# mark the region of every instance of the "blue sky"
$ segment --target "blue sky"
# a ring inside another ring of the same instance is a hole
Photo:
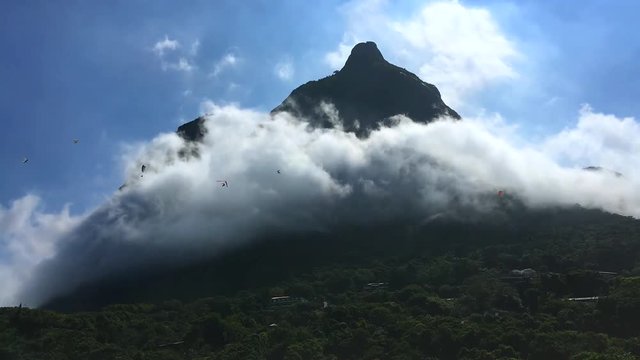
[[[124,144],[149,140],[159,133],[173,131],[181,123],[195,118],[203,109],[202,101],[235,102],[243,106],[267,111],[278,104],[296,85],[330,74],[333,68],[326,56],[353,39],[377,41],[384,55],[390,60],[420,75],[420,62],[404,63],[393,37],[385,38],[383,28],[374,29],[380,17],[398,24],[411,21],[430,1],[387,2],[381,1],[324,1],[310,6],[306,1],[244,1],[127,1],[93,2],[7,1],[0,3],[0,84],[0,106],[3,130],[0,136],[0,204],[6,207],[11,201],[30,193],[40,195],[44,209],[60,209],[63,204],[72,203],[71,213],[79,213],[98,205],[122,183],[121,149]],[[460,98],[462,114],[473,115],[480,112],[499,113],[511,123],[517,124],[531,137],[542,136],[575,125],[581,103],[589,103],[595,110],[620,116],[638,116],[640,44],[635,18],[640,6],[636,1],[512,1],[466,1],[458,2],[466,8],[484,9],[518,56],[503,59],[516,76],[485,78],[483,84],[465,91]],[[164,40],[180,44],[160,52],[153,47]],[[27,165],[20,163],[24,155],[31,159]],[[361,13],[363,7],[379,9]],[[439,82],[423,77],[441,88]],[[443,92],[445,102],[452,103]]]

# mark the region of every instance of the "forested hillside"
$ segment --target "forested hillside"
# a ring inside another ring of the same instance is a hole
[[[182,299],[161,300],[161,280],[144,291],[130,292],[130,299],[146,301],[125,305],[112,305],[89,312],[62,313],[24,308],[2,308],[0,320],[0,359],[431,359],[630,359],[640,357],[640,264],[637,260],[640,249],[640,223],[634,219],[577,209],[527,213],[509,225],[435,224],[411,234],[379,231],[369,239],[359,237],[354,229],[352,240],[271,242],[230,254],[225,263],[183,270],[180,277],[184,291]],[[212,286],[206,289],[188,289],[210,275]],[[179,286],[178,276],[164,278],[167,286]],[[191,283],[188,277],[200,272],[200,280]],[[196,296],[208,291],[209,297]]]

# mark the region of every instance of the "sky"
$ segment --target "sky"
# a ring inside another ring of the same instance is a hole
[[[640,90],[639,70],[640,44],[633,15],[640,5],[633,1],[604,2],[554,1],[461,1],[459,6],[484,12],[488,24],[505,43],[482,43],[482,34],[454,25],[463,18],[434,16],[421,18],[421,10],[435,3],[427,1],[410,1],[399,4],[389,1],[323,2],[310,11],[304,3],[290,0],[273,2],[191,1],[188,6],[174,1],[117,1],[101,4],[70,0],[63,5],[43,1],[1,2],[0,43],[4,54],[0,59],[0,106],[4,131],[0,138],[0,205],[31,192],[41,195],[45,209],[58,209],[70,202],[72,212],[79,213],[98,205],[122,182],[122,165],[117,154],[123,144],[148,140],[160,132],[167,132],[200,115],[202,101],[235,102],[245,107],[268,110],[279,104],[295,86],[331,73],[343,59],[328,62],[326,56],[343,45],[350,49],[354,39],[376,41],[387,59],[418,74],[441,89],[445,102],[464,114],[499,113],[532,136],[542,136],[574,124],[581,104],[588,103],[596,110],[622,117],[639,116],[640,106],[635,97]],[[436,42],[447,43],[448,39],[429,41],[429,37],[448,37],[455,30],[462,34],[444,50],[446,57],[476,51],[493,54],[468,65],[460,64],[449,71],[436,61],[430,61],[431,69],[423,68]],[[401,34],[389,32],[386,22],[414,35],[417,46],[408,45]],[[468,82],[464,107],[448,88]],[[21,163],[24,156],[30,159],[27,167]],[[444,29],[438,34],[428,28]]]
[[[0,3],[0,113],[4,130],[0,134],[0,282],[13,291],[3,302],[10,303],[20,294],[36,303],[59,290],[60,281],[99,259],[105,264],[76,282],[104,275],[123,264],[141,263],[121,255],[153,237],[158,254],[175,250],[166,234],[192,233],[193,243],[184,253],[195,254],[216,244],[246,241],[268,228],[329,227],[337,221],[320,215],[348,200],[361,205],[346,208],[343,219],[384,218],[388,215],[364,212],[386,196],[403,171],[425,183],[405,184],[407,193],[421,192],[412,212],[426,218],[448,211],[450,194],[457,194],[481,213],[482,192],[498,186],[515,190],[532,206],[577,203],[640,218],[638,184],[640,123],[639,81],[640,40],[633,17],[640,5],[633,1],[454,1],[387,1],[381,0],[325,1],[311,9],[302,1],[189,1],[141,1],[75,2],[56,4],[45,1]],[[354,43],[375,40],[385,58],[437,86],[445,102],[463,115],[465,125],[440,124],[431,127],[402,122],[397,128],[376,133],[371,141],[360,141],[337,131],[307,133],[292,119],[284,117],[271,126],[265,125],[266,114],[300,84],[329,75],[343,65]],[[183,163],[174,158],[184,144],[171,133],[181,124],[206,113],[214,124],[202,149],[202,158]],[[220,199],[224,195],[196,196],[198,188],[214,191],[221,168],[225,176],[234,178],[231,186],[246,185],[246,194]],[[285,168],[290,179],[263,192],[259,187],[273,175],[265,164]],[[575,172],[586,165],[599,165],[625,174],[623,179]],[[203,212],[216,219],[204,225],[190,223],[186,215]],[[303,208],[296,222],[281,222],[289,205]],[[153,175],[141,183],[136,175],[143,160]],[[136,183],[124,195],[116,192],[121,183]],[[423,185],[456,184],[435,192]],[[49,291],[33,292],[41,284],[53,284]],[[213,231],[221,234],[215,242],[204,239]],[[244,218],[249,209],[255,221],[250,227]],[[434,162],[446,167],[433,175]],[[175,225],[163,227],[169,217]],[[415,154],[405,161],[400,154]],[[386,161],[399,165],[378,166]],[[75,261],[80,252],[87,258]]]

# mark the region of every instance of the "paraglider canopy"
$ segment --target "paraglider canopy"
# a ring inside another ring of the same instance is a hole
[[[26,163],[30,160],[26,157],[24,157],[22,162],[25,163]]]
[[[75,144],[79,143],[79,139],[73,139],[73,143]]]
[[[141,168],[141,172],[145,173],[144,172],[146,168],[146,165],[142,165]]]

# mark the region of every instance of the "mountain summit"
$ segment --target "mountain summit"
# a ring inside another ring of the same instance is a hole
[[[438,90],[434,85],[425,82],[411,72],[387,62],[374,42],[365,42],[355,45],[343,68],[332,75],[319,80],[309,82],[296,88],[281,104],[270,113],[288,112],[294,115],[307,118],[313,127],[331,128],[337,125],[337,121],[341,121],[341,125],[345,131],[353,132],[360,137],[366,137],[371,131],[383,125],[394,115],[403,114],[418,122],[427,123],[441,116],[449,116],[460,120],[459,114],[444,103]],[[204,136],[203,117],[200,117],[179,127],[178,134],[187,140],[198,141]]]
[[[335,110],[345,131],[354,132],[360,137],[366,137],[370,131],[378,128],[394,115],[403,114],[418,122],[427,123],[441,116],[450,116],[456,119],[460,119],[459,115],[442,101],[440,93],[436,87],[423,81],[413,73],[387,62],[374,42],[365,42],[355,45],[343,68],[332,75],[316,81],[311,81],[295,89],[279,106],[272,110],[272,114],[285,111],[297,116],[307,117],[312,126],[330,128],[336,125]]]
[[[366,42],[355,45],[342,70],[348,69],[357,71],[359,69],[363,69],[378,64],[386,62],[386,61],[374,42]]]

